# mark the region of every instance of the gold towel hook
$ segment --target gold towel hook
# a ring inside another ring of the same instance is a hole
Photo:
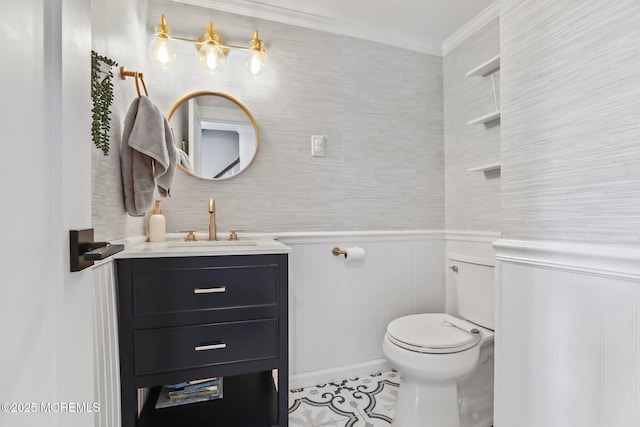
[[[124,80],[128,77],[135,77],[136,89],[139,97],[141,96],[140,85],[139,79],[141,81],[144,92],[147,97],[148,95],[148,91],[144,79],[143,73],[141,73],[134,71],[127,70],[125,66],[120,66],[120,77]]]
[[[125,66],[121,66],[120,69],[120,76],[123,81],[124,79],[125,81],[126,77],[135,77],[135,73],[137,72],[127,70]]]
[[[138,74],[136,71],[135,76],[135,80],[136,90],[139,98],[141,96],[141,92],[140,91]]]
[[[142,84],[142,86],[144,90],[145,95],[148,97],[149,95],[144,79],[143,73],[137,73],[140,80]],[[139,95],[140,97],[140,92]]]

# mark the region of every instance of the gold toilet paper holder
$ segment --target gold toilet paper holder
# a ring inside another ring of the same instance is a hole
[[[340,247],[335,247],[332,249],[332,253],[334,256],[345,255],[348,253],[346,251],[339,248]]]

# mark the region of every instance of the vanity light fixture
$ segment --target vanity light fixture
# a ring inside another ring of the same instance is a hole
[[[216,31],[213,23],[209,22],[205,31],[197,40],[193,39],[178,37],[170,35],[170,29],[167,23],[165,15],[162,15],[160,23],[156,28],[154,37],[149,46],[149,53],[153,61],[163,68],[167,68],[172,62],[175,55],[169,42],[174,40],[186,42],[194,43],[201,62],[212,72],[219,68],[228,54],[230,49],[244,50],[249,52],[249,60],[247,64],[252,74],[257,75],[264,66],[266,50],[257,30],[253,34],[249,47],[238,46],[227,44],[224,40]]]
[[[154,37],[149,46],[149,55],[157,64],[163,68],[168,68],[173,61],[175,54],[169,42],[170,35],[169,37],[170,30],[166,23],[166,19],[165,15],[162,15],[160,24],[156,27],[156,31]]]

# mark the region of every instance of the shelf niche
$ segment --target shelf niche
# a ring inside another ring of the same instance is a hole
[[[484,77],[492,75],[494,96],[494,100],[496,105],[496,111],[483,115],[468,122],[467,125],[482,124],[486,125],[489,123],[500,119],[500,111],[498,108],[498,98],[495,77],[493,74],[500,70],[500,55],[496,55],[473,69],[466,73],[466,77]]]
[[[472,120],[467,123],[468,125],[479,124],[486,124],[500,119],[500,110],[493,112],[482,116]]]
[[[497,71],[500,69],[500,55],[497,55],[466,73],[466,76],[469,77],[473,76],[484,77]]]
[[[492,163],[485,165],[481,166],[467,169],[467,172],[484,172],[486,173],[491,172],[498,171],[502,168],[500,163]]]
[[[501,175],[501,163],[493,163],[480,166],[467,169],[467,172],[483,172],[486,179],[495,178],[499,178]]]

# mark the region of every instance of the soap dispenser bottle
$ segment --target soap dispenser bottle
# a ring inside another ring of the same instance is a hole
[[[164,216],[160,207],[160,200],[156,200],[155,205],[153,209],[152,214],[149,219],[149,242],[161,242],[166,240],[166,220]]]

